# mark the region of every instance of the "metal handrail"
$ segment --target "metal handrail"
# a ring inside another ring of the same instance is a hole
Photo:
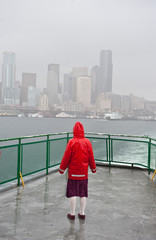
[[[94,141],[95,139],[105,141],[106,157],[105,161],[97,158],[96,159],[97,161],[104,162],[110,166],[114,163],[136,165],[140,166],[147,167],[149,173],[155,170],[151,166],[151,151],[154,146],[154,154],[156,155],[156,139],[150,137],[145,135],[143,136],[133,135],[117,134],[99,133],[89,132],[85,132],[85,136]],[[32,148],[38,144],[45,144],[46,148],[45,150],[46,154],[45,159],[45,165],[36,170],[31,170],[24,174],[24,176],[29,175],[33,173],[38,172],[45,169],[47,175],[50,168],[59,164],[61,160],[63,153],[64,149],[60,151],[59,160],[54,164],[50,164],[51,154],[51,150],[53,155],[53,152],[57,150],[52,148],[53,144],[57,141],[54,140],[64,141],[64,148],[66,144],[69,140],[73,134],[72,132],[62,132],[60,133],[55,133],[35,135],[21,137],[15,138],[10,138],[0,139],[0,144],[10,141],[11,145],[0,145],[0,156],[2,150],[4,153],[8,149],[16,148],[15,149],[17,152],[17,166],[17,172],[16,176],[11,177],[4,181],[0,180],[0,184],[1,184],[17,179],[18,185],[20,185],[20,172],[22,172],[23,160],[24,156],[23,148],[28,147],[32,147]],[[117,161],[113,160],[114,151],[113,148],[113,143],[119,141],[126,141],[142,143],[147,144],[147,164],[143,164],[135,162],[136,163]],[[29,139],[38,138],[42,138],[46,139],[42,140],[29,141]],[[3,165],[0,160],[0,172],[5,163],[3,160]],[[11,143],[14,141],[17,141],[16,144]],[[27,139],[27,142],[23,142],[23,140]],[[59,137],[65,135],[65,137],[60,138]],[[10,166],[4,166],[9,169]],[[155,158],[155,167],[156,165],[156,157]],[[36,153],[34,151],[34,156]],[[16,165],[16,161],[14,159],[15,163]],[[55,138],[57,135],[58,138]],[[53,138],[49,138],[53,136]],[[7,154],[3,154],[7,156]],[[28,168],[31,166],[27,166]],[[2,164],[2,168],[1,165]]]

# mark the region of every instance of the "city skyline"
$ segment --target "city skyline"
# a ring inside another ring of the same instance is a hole
[[[99,69],[99,81],[103,81],[100,79],[101,53],[106,54],[103,64],[106,63],[107,66],[107,61],[111,63],[112,65],[112,51],[110,50],[100,50],[99,61],[99,66],[97,65],[91,66],[90,68],[87,66],[81,66],[83,65],[77,66],[73,66],[72,69],[69,70],[69,72],[61,73],[63,74],[62,79],[62,81],[60,81],[60,69],[61,67],[59,63],[58,64],[54,63],[49,63],[47,66],[47,72],[45,75],[45,79],[46,85],[43,87],[38,87],[37,73],[33,72],[24,72],[24,70],[21,74],[21,80],[20,82],[22,87],[23,75],[24,74],[36,75],[36,86],[34,86],[38,88],[42,91],[47,88],[49,93],[48,94],[50,97],[50,84],[48,88],[48,75],[50,71],[53,71],[53,73],[52,74],[55,79],[54,74],[58,75],[57,78],[57,83],[61,83],[62,85],[62,93],[64,93],[64,84],[65,74],[70,75],[71,73],[75,75],[76,76],[84,75],[88,76],[92,78],[94,76],[91,76],[92,70],[94,67],[98,67]],[[137,97],[141,97],[146,99],[147,100],[151,101],[155,101],[155,99],[151,100],[147,98],[144,96],[140,96],[136,95],[132,92],[128,94],[125,93],[121,94],[118,92],[116,92],[112,91],[113,85],[113,80],[112,76],[113,74],[112,70],[113,66],[111,69],[111,77],[105,76],[107,80],[108,77],[109,81],[107,83],[110,86],[107,86],[108,92],[113,92],[111,93],[116,94],[118,94],[122,96],[127,95],[131,95],[131,94]],[[5,51],[1,54],[3,54],[3,58],[2,69],[5,61],[6,61],[5,58],[8,59],[10,60],[8,61],[14,61],[14,65],[16,65],[15,59],[16,57],[16,53],[14,52]],[[103,83],[99,83],[99,85],[97,89],[97,93],[99,93],[99,92],[98,88],[102,89],[101,90],[101,92],[107,92],[107,91],[104,90],[104,85],[102,86],[101,84]],[[17,80],[18,83],[18,80],[15,76],[14,81],[14,85]],[[2,73],[2,77],[0,82],[3,83],[3,75]],[[59,103],[58,99],[56,99],[55,103]],[[16,77],[16,71],[15,69],[14,74]],[[59,92],[59,85],[58,87],[58,94]],[[6,56],[7,54],[9,57],[6,58]],[[108,54],[109,55],[110,54],[109,58],[107,55]],[[106,74],[107,76],[107,72],[106,70]],[[56,91],[56,87],[55,85],[55,89]],[[11,56],[12,54],[13,56],[13,57]],[[105,84],[106,85],[106,81]]]
[[[126,95],[132,93],[138,96],[143,96],[150,100],[155,100],[156,76],[156,30],[153,23],[156,21],[156,0],[148,0],[88,0],[36,0],[30,1],[22,0],[6,1],[0,1],[0,35],[1,39],[0,50],[0,67],[2,64],[2,53],[5,51],[11,51],[16,53],[16,79],[21,81],[22,76],[22,72],[37,73],[37,87],[41,88],[46,87],[46,77],[48,64],[52,63],[60,65],[60,77],[62,83],[64,73],[70,72],[73,66],[87,66],[90,70],[92,66],[101,64],[99,58],[101,49],[110,49],[113,53],[113,92]],[[2,69],[0,68],[0,79],[2,75]]]
[[[118,114],[119,118],[149,119],[156,120],[156,101],[149,101],[141,97],[135,96],[131,94],[127,95],[122,95],[112,92],[112,88],[113,84],[112,79],[113,72],[112,55],[112,50],[100,50],[100,66],[96,65],[92,67],[90,72],[88,66],[81,66],[73,67],[69,73],[64,74],[64,87],[61,86],[60,81],[60,65],[52,63],[48,64],[47,73],[47,87],[41,91],[36,85],[36,73],[22,73],[22,81],[21,85],[15,78],[16,72],[16,63],[15,58],[16,56],[14,52],[3,52],[3,68],[2,83],[0,83],[0,97],[1,115],[8,115],[11,113],[3,112],[3,109],[14,108],[12,115],[13,114],[17,116],[17,111],[21,110],[20,116],[25,116],[26,112],[28,117],[32,115],[26,111],[41,111],[45,112],[41,116],[66,116],[66,112],[75,114],[71,116],[87,116],[91,118],[95,118],[106,117],[108,112],[112,111],[112,114]],[[40,116],[40,112],[35,114],[35,116]],[[60,115],[56,113],[63,111]]]

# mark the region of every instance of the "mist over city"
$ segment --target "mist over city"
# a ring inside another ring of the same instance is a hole
[[[7,116],[11,115],[20,116],[70,117],[79,117],[117,119],[139,119],[156,120],[156,99],[155,95],[156,83],[156,32],[154,24],[156,20],[155,9],[156,11],[156,2],[152,0],[109,0],[111,1],[103,0],[84,0],[56,0],[32,0],[13,0],[15,1],[8,0],[4,1],[0,0],[0,35],[1,39],[0,50],[0,116]]]

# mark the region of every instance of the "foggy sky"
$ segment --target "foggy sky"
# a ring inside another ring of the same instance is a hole
[[[22,72],[31,72],[37,74],[37,86],[42,88],[47,86],[46,85],[48,63],[56,63],[60,64],[61,74],[61,81],[63,78],[63,73],[71,71],[73,66],[80,66],[84,65],[90,67],[99,63],[100,57],[100,50],[112,50],[113,58],[113,92],[121,94],[127,94],[132,93],[138,96],[143,96],[150,100],[156,100],[156,26],[156,0],[0,0],[0,80],[2,75],[2,61],[3,57],[2,53],[5,51],[12,51],[16,53],[16,79],[21,81],[22,76]]]

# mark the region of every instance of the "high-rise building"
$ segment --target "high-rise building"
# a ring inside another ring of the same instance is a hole
[[[5,88],[14,88],[15,80],[15,53],[11,52],[5,52],[3,53],[3,57],[2,74],[2,87]]]
[[[112,73],[113,69],[112,58],[112,51],[108,50],[102,50],[100,53],[100,84],[99,88],[100,87],[99,91],[102,92],[112,92]]]
[[[49,64],[48,67],[47,84],[47,91],[49,107],[52,107],[53,105],[58,103],[59,84],[59,64]]]
[[[77,77],[76,84],[76,90],[77,102],[81,103],[86,107],[88,107],[91,103],[91,78],[86,76],[82,77]]]
[[[27,105],[28,101],[28,89],[30,86],[36,88],[36,73],[22,73],[22,80],[21,95],[21,102],[23,105]]]
[[[95,65],[97,66],[93,66],[91,70],[91,102],[93,105],[96,101],[97,97],[100,92],[99,93],[100,85],[100,70],[99,66]]]
[[[76,77],[84,76],[88,76],[88,67],[86,66],[80,66],[76,67],[73,67],[72,73],[73,77],[78,78]]]
[[[77,67],[73,67],[72,72],[72,100],[75,101],[76,101],[77,97],[76,95],[77,93],[77,78],[80,77],[87,77],[88,75],[88,67],[86,66],[79,66]]]
[[[15,86],[15,74],[16,70],[15,63],[15,53],[13,52],[4,52],[3,55],[2,73],[2,99],[4,104],[14,104],[14,99],[10,98],[12,97],[12,93]]]
[[[72,87],[73,81],[71,73],[67,74],[69,73],[65,73],[64,76],[64,101],[67,102],[71,100],[72,100]]]

